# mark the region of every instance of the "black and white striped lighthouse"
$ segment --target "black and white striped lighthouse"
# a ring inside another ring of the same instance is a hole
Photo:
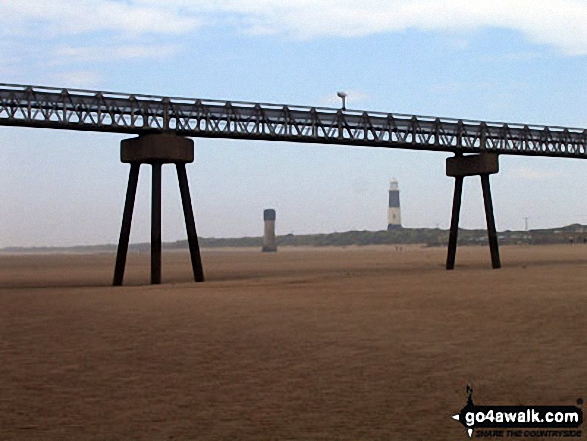
[[[276,211],[273,209],[265,209],[264,212],[264,231],[262,252],[273,252],[277,251],[275,240],[275,229]]]
[[[401,228],[401,218],[400,203],[399,194],[398,179],[390,179],[389,195],[388,216],[388,224],[387,229],[390,230]]]

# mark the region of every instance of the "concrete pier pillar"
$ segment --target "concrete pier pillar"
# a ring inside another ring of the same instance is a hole
[[[275,229],[276,211],[273,209],[265,209],[264,212],[264,231],[262,252],[276,252],[277,250],[275,239]]]
[[[166,163],[172,163],[176,165],[183,208],[194,277],[195,282],[202,282],[204,278],[193,212],[185,168],[185,164],[193,162],[194,158],[194,142],[190,139],[168,134],[151,134],[123,140],[121,144],[121,161],[131,165],[123,218],[117,254],[113,285],[120,286],[123,282],[133,210],[140,165],[149,163],[152,167],[152,201],[151,224],[151,284],[161,284],[161,181],[162,165]]]
[[[446,160],[446,175],[455,178],[455,186],[446,265],[446,269],[450,270],[454,269],[456,256],[462,189],[464,177],[471,176],[480,176],[482,186],[489,243],[492,264],[492,268],[497,269],[501,267],[497,235],[494,216],[490,187],[489,175],[494,174],[499,172],[499,163],[497,154],[484,152],[483,153],[464,156],[460,154]]]
[[[188,182],[187,175],[184,163],[177,163],[176,166],[185,220],[188,239],[188,242],[192,265],[192,269],[194,276],[194,280],[197,282],[204,282],[204,277],[203,268],[201,260],[200,251],[191,200]]]
[[[498,241],[494,217],[492,198],[490,188],[489,174],[483,174],[479,177],[481,178],[483,196],[484,200],[486,219],[488,238],[491,256],[492,266],[495,270],[501,267],[499,252]]]
[[[140,163],[132,163],[129,176],[121,229],[119,239],[115,269],[113,280],[113,285],[118,286],[122,285],[127,255],[133,212],[140,167]]]
[[[151,196],[152,200],[151,221],[151,284],[161,284],[161,260],[162,248],[161,225],[162,218],[161,213],[161,182],[162,162],[154,162],[152,165],[152,192]]]
[[[454,269],[456,256],[458,233],[458,227],[460,215],[460,210],[462,197],[463,177],[459,176],[455,178],[455,186],[453,200],[453,204],[450,228],[447,259],[446,264],[446,269],[450,270]]]

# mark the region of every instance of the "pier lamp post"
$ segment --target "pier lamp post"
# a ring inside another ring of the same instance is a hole
[[[341,91],[337,92],[337,96],[342,99],[342,109],[343,111],[346,110],[346,99],[348,95],[344,92]]]

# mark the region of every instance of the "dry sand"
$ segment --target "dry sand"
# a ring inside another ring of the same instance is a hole
[[[163,257],[163,286],[140,286],[148,281],[148,255],[130,255],[125,287],[110,287],[114,255],[0,255],[0,440],[30,440],[222,439],[231,440],[467,440],[463,426],[449,418],[466,404],[465,384],[472,382],[477,404],[575,404],[577,397],[587,398],[587,379],[585,318],[587,314],[587,246],[502,247],[503,269],[490,271],[487,248],[460,247],[455,272],[443,270],[446,249],[375,247],[335,249],[281,249],[277,254],[263,254],[256,250],[203,251],[207,283],[191,284],[187,252],[166,253]]]

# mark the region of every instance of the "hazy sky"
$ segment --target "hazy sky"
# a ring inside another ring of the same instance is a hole
[[[0,82],[65,87],[79,87],[123,92],[306,105],[338,106],[337,90],[347,91],[349,108],[463,118],[587,127],[587,1],[572,0],[361,0],[213,0],[92,0],[0,0]],[[403,224],[407,227],[449,227],[453,180],[445,176],[444,153],[262,142],[196,139],[196,160],[188,169],[199,235],[207,237],[261,236],[263,208],[277,209],[277,234],[385,229],[388,179],[399,178]],[[0,247],[116,243],[119,231],[129,166],[119,162],[119,135],[0,127]],[[523,229],[526,216],[532,229],[587,222],[587,160],[500,156],[501,172],[491,178],[498,230]],[[174,168],[163,167],[163,240],[168,241],[186,238]],[[144,166],[139,184],[131,241],[149,241],[149,168]],[[461,227],[484,228],[484,217],[479,178],[466,178]]]

